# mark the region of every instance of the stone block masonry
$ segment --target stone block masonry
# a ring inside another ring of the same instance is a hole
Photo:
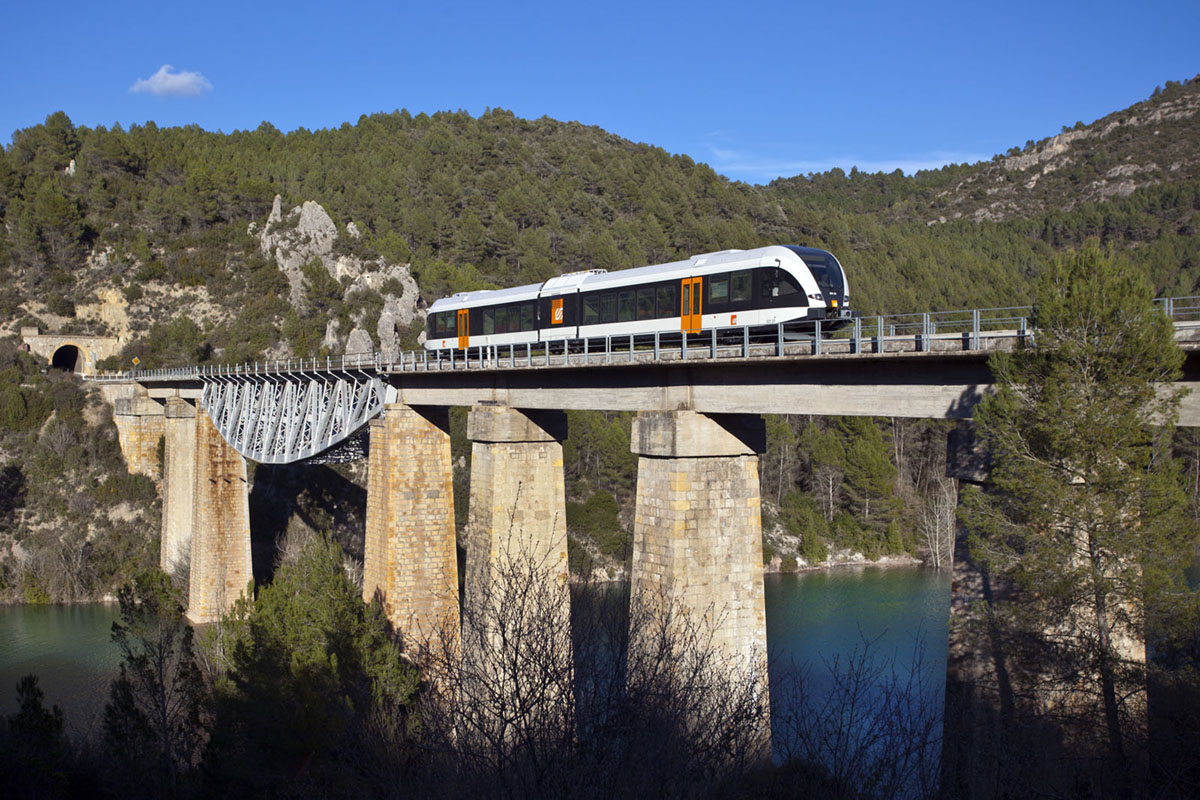
[[[761,416],[712,417],[691,411],[641,412],[633,423],[631,450],[639,455],[631,578],[631,625],[647,625],[653,637],[665,626],[682,646],[712,647],[725,668],[743,673],[738,680],[749,681],[763,707],[768,703],[766,660],[767,650],[763,577],[760,490],[757,452],[765,438]],[[769,719],[759,744],[769,755]],[[631,629],[631,648],[638,649],[640,631]]]
[[[572,685],[572,655],[562,440],[566,426],[563,412],[525,412],[507,407],[480,405],[469,412],[467,431],[472,444],[469,521],[465,533],[467,553],[464,600],[463,650],[464,677],[462,689],[480,716],[472,724],[500,739],[518,739],[534,730],[561,730],[568,723]]]
[[[195,460],[188,618],[198,624],[216,621],[246,592],[252,579],[252,569],[246,461],[220,435],[207,413],[196,413],[195,418]]]
[[[127,398],[115,400],[113,418],[118,431],[119,442],[130,474],[142,474],[157,480],[160,476],[160,466],[158,456],[158,446],[165,433],[166,425],[163,406],[158,402],[143,395],[137,395]]]
[[[476,406],[468,415],[468,437],[472,442],[472,464],[467,542],[466,601],[469,605],[487,582],[495,579],[497,570],[511,566],[535,570],[565,590],[568,574],[562,440],[565,430],[565,415],[561,412],[525,412],[502,406]]]
[[[415,408],[400,404],[389,404],[381,417],[371,422],[364,564],[364,600],[369,603],[378,592],[407,653],[419,658],[422,648],[458,647],[459,625],[458,574],[448,408]]]
[[[165,435],[162,494],[163,502],[160,548],[160,567],[164,572],[172,573],[185,562],[191,547],[195,492],[197,409],[193,404],[178,397],[167,398],[164,411]]]

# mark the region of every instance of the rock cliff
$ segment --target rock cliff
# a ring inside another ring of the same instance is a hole
[[[343,300],[364,291],[382,298],[382,309],[375,318],[365,310],[358,311],[352,318],[353,327],[347,332],[340,331],[336,320],[330,320],[326,328],[325,345],[336,349],[340,345],[345,353],[368,353],[377,349],[386,355],[399,353],[398,331],[425,317],[424,303],[408,266],[388,263],[382,258],[367,260],[338,250],[336,246],[342,236],[355,241],[361,234],[353,221],[347,224],[343,234],[320,203],[311,200],[284,212],[281,197],[276,195],[265,225],[250,223],[248,233],[258,238],[263,255],[274,259],[287,278],[289,287],[289,304],[298,309],[307,305],[304,266],[318,261],[343,290]]]

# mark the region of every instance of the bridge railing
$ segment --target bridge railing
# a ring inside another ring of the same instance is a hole
[[[193,380],[347,371],[428,372],[451,370],[536,368],[725,358],[913,352],[982,351],[994,349],[998,340],[1027,343],[1033,341],[1032,306],[1005,307],[869,316],[846,320],[714,328],[686,336],[673,332],[554,340],[524,344],[494,345],[457,349],[404,351],[396,354],[369,353],[320,358],[271,359],[232,365],[205,365],[145,370],[99,371],[89,379],[102,382]],[[1200,328],[1200,295],[1155,300],[1180,329]]]

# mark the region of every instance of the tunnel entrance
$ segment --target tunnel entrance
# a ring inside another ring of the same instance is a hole
[[[64,345],[56,350],[53,355],[51,361],[51,367],[57,369],[74,372],[81,372],[83,367],[83,360],[79,349],[73,345]]]

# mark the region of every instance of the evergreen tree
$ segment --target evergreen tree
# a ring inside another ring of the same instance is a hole
[[[205,739],[205,722],[208,693],[193,653],[193,632],[183,613],[181,597],[165,573],[155,570],[142,573],[119,591],[120,620],[113,623],[112,637],[124,656],[118,676],[111,686],[104,719],[107,746],[118,768],[119,780],[135,793],[151,796],[178,796],[181,778],[195,763]]]
[[[219,784],[276,792],[282,784],[302,776],[335,795],[347,793],[353,761],[350,755],[362,748],[401,746],[406,708],[417,690],[418,671],[401,658],[398,645],[389,634],[381,606],[363,604],[360,591],[345,572],[341,548],[326,537],[316,536],[301,544],[295,562],[280,565],[271,584],[260,589],[255,600],[241,600],[226,621],[233,634],[231,668],[219,684],[217,714],[208,762]],[[393,732],[398,719],[401,742],[390,741],[385,731]]]
[[[57,704],[48,710],[44,704],[44,694],[38,685],[38,677],[31,674],[22,677],[17,685],[18,710],[0,722],[0,795],[13,798],[52,798],[68,796],[68,777],[67,748],[63,733],[63,711]]]
[[[1099,718],[1094,721],[1112,767],[1123,775],[1124,789],[1130,789],[1128,744],[1145,709],[1144,643],[1154,632],[1144,608],[1189,595],[1181,579],[1198,528],[1188,513],[1182,478],[1169,448],[1180,392],[1157,390],[1177,377],[1182,361],[1169,320],[1153,304],[1151,287],[1140,275],[1092,245],[1070,258],[1056,262],[1038,291],[1036,347],[991,358],[997,390],[979,405],[975,420],[994,460],[988,491],[965,494],[972,556],[1016,589],[1019,599],[993,608],[998,620],[1024,642],[1037,642],[1040,674],[1059,695],[1053,706],[1074,714],[1098,696]]]
[[[881,516],[884,502],[891,497],[897,468],[892,464],[889,451],[878,426],[873,418],[859,417],[844,417],[839,420],[839,430],[846,441],[845,452],[845,482],[848,498],[864,521],[870,521],[874,510],[877,519]]]

